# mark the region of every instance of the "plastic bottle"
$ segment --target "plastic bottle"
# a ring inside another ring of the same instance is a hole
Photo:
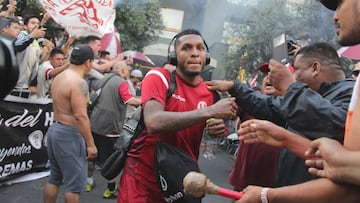
[[[216,157],[216,153],[218,142],[218,138],[216,137],[212,137],[208,135],[204,132],[203,139],[203,141],[204,149],[202,154],[205,159],[210,160],[215,159]],[[213,118],[211,118],[210,121],[211,122],[215,121],[215,119]]]

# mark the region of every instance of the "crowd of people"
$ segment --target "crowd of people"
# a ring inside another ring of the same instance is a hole
[[[51,98],[53,102],[54,121],[48,131],[48,153],[51,164],[49,181],[45,187],[45,202],[55,202],[58,191],[60,185],[65,185],[65,202],[78,202],[80,191],[91,191],[95,184],[92,174],[96,164],[101,165],[112,152],[114,143],[122,130],[122,126],[126,119],[130,117],[136,107],[141,104],[140,86],[143,76],[140,70],[131,68],[133,61],[132,57],[125,58],[121,53],[111,59],[110,52],[101,49],[101,38],[93,35],[79,38],[75,36],[69,36],[64,30],[64,37],[60,40],[53,38],[49,38],[45,24],[51,18],[47,12],[42,17],[35,15],[25,16],[23,20],[19,16],[15,16],[16,5],[12,6],[15,1],[11,1],[7,11],[0,14],[0,36],[12,39],[17,62],[19,66],[19,75],[16,85],[9,95],[23,97],[29,99]],[[102,93],[96,106],[90,115],[87,114],[86,106],[89,100],[89,92],[102,88]],[[103,198],[111,198],[116,197],[116,179],[109,181],[103,193]],[[69,136],[63,137],[58,135],[60,130]],[[64,144],[69,148],[63,149]],[[72,157],[63,158],[67,155]],[[82,182],[83,178],[87,182]]]
[[[359,157],[360,144],[356,134],[360,129],[355,123],[360,119],[359,82],[357,78],[360,69],[357,63],[351,77],[346,77],[336,50],[329,44],[320,41],[294,50],[294,63],[289,66],[272,59],[258,69],[265,74],[261,92],[238,81],[224,81],[216,80],[204,82],[201,72],[210,61],[209,51],[205,40],[197,30],[185,29],[172,38],[174,49],[168,56],[168,68],[152,68],[143,79],[143,73],[136,69],[131,71],[132,57],[124,59],[122,53],[111,59],[109,51],[101,50],[100,37],[89,35],[81,42],[75,37],[69,37],[63,44],[58,44],[53,40],[44,38],[47,29],[41,26],[51,17],[46,13],[41,20],[38,16],[27,16],[21,24],[9,5],[8,13],[0,13],[0,33],[12,39],[19,66],[19,77],[15,90],[30,91],[30,98],[42,98],[49,97],[53,100],[54,122],[47,131],[48,154],[50,162],[50,175],[44,190],[44,202],[49,203],[55,202],[60,186],[64,185],[64,197],[66,202],[80,202],[80,192],[92,190],[95,185],[93,174],[96,164],[101,166],[113,151],[113,145],[120,134],[124,123],[140,104],[146,127],[135,140],[128,152],[126,162],[118,185],[115,179],[109,181],[103,194],[104,198],[117,198],[117,203],[136,202],[165,202],[154,173],[154,154],[156,142],[163,141],[180,149],[197,161],[203,133],[213,137],[224,136],[227,131],[224,120],[240,117],[241,126],[237,133],[241,141],[233,169],[229,175],[229,182],[234,186],[234,190],[243,192],[243,196],[236,203],[256,202],[267,203],[297,202],[301,203],[360,202],[359,186],[360,182],[359,167],[356,162]],[[323,5],[335,11],[334,16],[339,45],[348,46],[360,43],[360,29],[357,16],[360,6],[357,0],[319,0]],[[102,88],[97,104],[89,116],[86,108],[89,98],[89,91]],[[169,69],[175,69],[176,88],[171,97],[167,98],[171,75]],[[215,91],[228,92],[230,97],[218,99]]]

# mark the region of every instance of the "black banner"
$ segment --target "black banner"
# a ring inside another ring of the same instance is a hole
[[[24,99],[19,97],[7,96],[4,101],[0,101],[0,183],[32,172],[44,171],[49,166],[46,148],[46,133],[48,128],[52,123],[53,119],[52,100],[47,98],[41,99]]]

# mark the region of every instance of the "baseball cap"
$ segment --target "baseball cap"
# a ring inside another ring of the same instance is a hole
[[[260,65],[258,69],[263,73],[266,74],[270,71],[269,66],[269,64],[267,63],[263,63],[265,64]],[[294,67],[289,63],[287,64],[286,65],[290,71],[292,73],[296,72],[295,71]]]
[[[130,76],[139,78],[143,77],[143,75],[141,71],[137,69],[133,70],[130,74]]]
[[[269,72],[269,64],[267,63],[263,63],[265,64],[260,65],[258,69],[262,72],[266,74]]]
[[[80,65],[84,63],[85,63],[86,60],[91,59],[89,60],[94,60],[94,54],[92,49],[87,45],[78,45],[74,47],[71,54],[70,61],[71,64]]]
[[[327,8],[331,10],[336,10],[339,2],[337,1],[339,0],[317,0],[319,1]]]

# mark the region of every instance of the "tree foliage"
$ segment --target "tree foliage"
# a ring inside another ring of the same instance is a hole
[[[123,50],[136,50],[142,52],[144,47],[148,45],[153,41],[157,39],[159,34],[159,30],[162,30],[163,26],[160,10],[160,5],[158,1],[145,1],[147,2],[138,1],[137,0],[135,4],[133,0],[126,0],[117,7],[116,11],[116,15],[115,24],[120,34]]]
[[[285,32],[303,46],[313,42],[324,41],[328,42],[336,46],[334,26],[331,20],[332,13],[326,12],[326,8],[322,10],[318,2],[311,0],[304,0],[304,5],[289,7],[286,0],[264,0],[260,6],[245,8],[252,11],[248,18],[242,19],[243,23],[247,25],[248,30],[237,30],[238,35],[245,43],[238,45],[233,45],[227,54],[227,79],[235,79],[239,69],[245,69],[247,74],[246,77],[249,78],[257,71],[257,67],[262,63],[267,62],[272,56],[272,39],[280,33]],[[233,12],[233,19],[239,19],[236,15],[240,12]]]

